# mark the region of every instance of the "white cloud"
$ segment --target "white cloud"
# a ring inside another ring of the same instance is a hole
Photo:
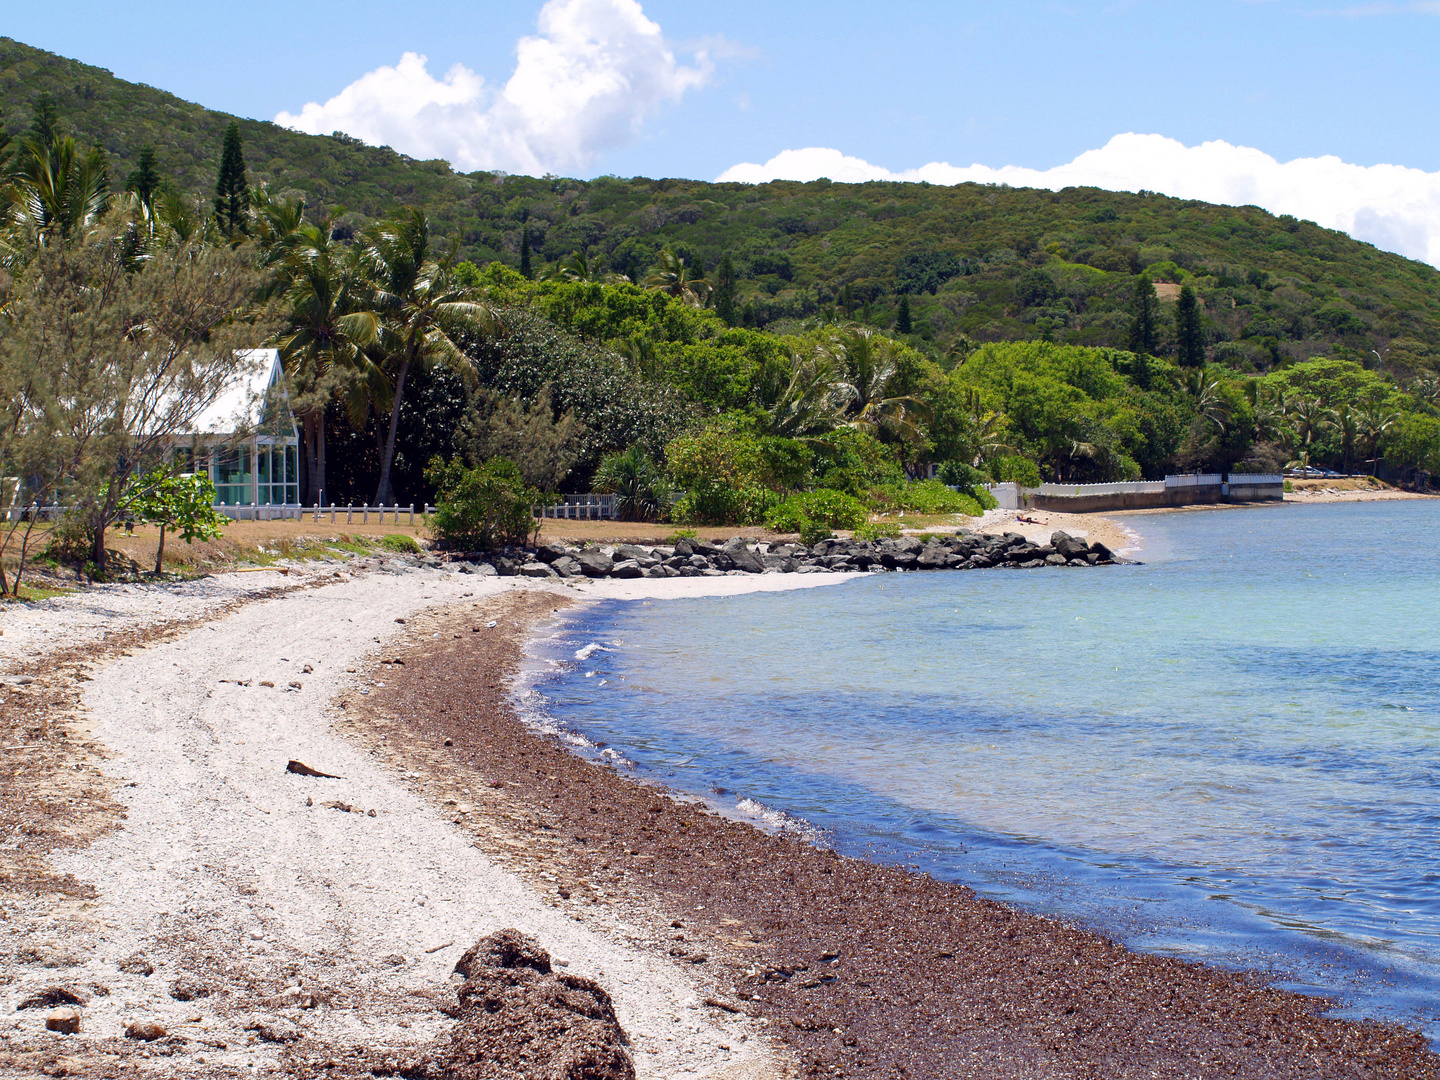
[[[1216,141],[1190,147],[1163,136],[1131,134],[1115,135],[1103,148],[1086,152],[1067,164],[1044,170],[976,165],[960,167],[938,162],[897,173],[829,148],[786,150],[764,164],[743,163],[726,170],[718,180],[759,183],[775,179],[808,181],[823,177],[846,182],[877,180],[924,182],[942,185],[976,182],[1052,189],[1086,185],[1120,191],[1153,190],[1177,197],[1234,205],[1252,205],[1310,220],[1403,255],[1440,266],[1440,173],[1393,165],[1358,166],[1330,156],[1281,162],[1259,150]]]
[[[418,158],[445,158],[463,170],[490,168],[530,174],[584,170],[605,150],[627,143],[660,107],[708,81],[713,67],[706,51],[696,51],[693,66],[680,64],[657,24],[646,17],[638,0],[548,0],[539,13],[537,35],[519,39],[515,69],[503,89],[496,91],[477,73],[457,63],[440,80],[428,73],[426,56],[406,51],[397,65],[369,72],[323,104],[310,102],[296,114],[280,112],[275,123],[314,134],[342,131],[375,145],[388,145]]]

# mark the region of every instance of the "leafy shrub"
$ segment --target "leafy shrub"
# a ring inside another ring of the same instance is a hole
[[[381,547],[385,550],[401,554],[420,554],[422,549],[418,542],[411,536],[400,534],[388,534],[381,541]]]
[[[900,525],[896,522],[868,522],[855,530],[854,539],[858,541],[875,541],[900,537],[901,531]]]
[[[476,468],[467,468],[458,460],[447,462],[437,456],[431,460],[425,475],[437,490],[437,506],[429,525],[436,538],[449,547],[488,550],[501,545],[525,543],[538,527],[533,510],[543,496],[539,490],[525,484],[516,465],[504,458],[495,458]]]
[[[834,535],[832,530],[824,524],[809,518],[804,518],[797,530],[800,541],[807,546],[815,544]]]
[[[1016,455],[998,457],[990,464],[996,481],[1003,483],[1014,482],[1023,487],[1037,487],[1042,483],[1041,474],[1036,463],[1027,458]]]
[[[1283,493],[1293,493],[1294,489],[1293,483],[1287,479],[1283,481]]]
[[[814,470],[821,487],[842,491],[853,496],[862,496],[876,485],[904,482],[904,474],[894,449],[863,432],[850,428],[840,428],[822,437],[817,448]]]
[[[603,459],[595,474],[594,485],[597,491],[614,494],[616,498],[616,514],[619,519],[631,521],[656,521],[670,505],[671,488],[662,470],[639,446],[633,446],[626,451],[610,455]]]
[[[682,528],[673,531],[665,540],[666,545],[672,546],[683,539],[695,540],[698,535],[696,529]]]
[[[752,484],[734,488],[721,483],[713,483],[693,488],[673,504],[670,515],[675,522],[716,525],[733,524],[755,524],[764,521],[769,510],[781,500],[781,496],[768,488]]]
[[[807,522],[828,527],[851,530],[858,529],[868,521],[868,514],[863,504],[851,496],[839,491],[821,489],[816,491],[793,495],[772,508],[765,518],[766,526],[780,532],[799,532],[803,536]]]

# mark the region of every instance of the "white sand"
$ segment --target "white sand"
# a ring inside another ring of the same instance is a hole
[[[251,603],[175,639],[98,665],[82,696],[129,814],[123,826],[85,850],[56,858],[57,868],[97,887],[89,932],[62,944],[84,962],[62,976],[69,983],[99,982],[112,990],[85,1009],[85,1038],[114,1037],[131,1020],[154,1020],[194,1040],[224,1041],[225,1051],[192,1040],[189,1053],[155,1060],[156,1075],[205,1075],[209,1065],[273,1067],[280,1049],[245,1034],[246,1014],[287,1018],[316,1037],[379,1046],[415,1043],[442,1033],[452,1023],[434,1008],[452,989],[447,976],[462,949],[498,927],[517,926],[612,992],[642,1077],[738,1077],[778,1076],[779,1065],[754,1022],[703,1008],[701,977],[625,940],[629,930],[617,916],[592,929],[548,904],[524,881],[483,856],[438,807],[410,789],[410,776],[331,732],[332,701],[341,690],[367,678],[364,660],[402,629],[397,618],[517,587],[626,598],[716,594],[837,583],[847,576],[826,574],[588,582],[575,588],[390,565],[391,569]],[[0,668],[23,672],[52,648],[100,639],[116,626],[197,617],[281,581],[276,574],[249,574],[169,588],[119,587],[6,610],[0,617]],[[5,960],[13,1000],[56,981],[58,973]],[[181,1004],[167,992],[178,973],[198,969],[217,995]],[[119,972],[116,962],[140,949],[158,968],[150,978]],[[43,1010],[18,1013],[19,1033],[44,1040]],[[286,773],[290,757],[345,779],[321,780]],[[377,816],[322,808],[323,801],[343,801]],[[332,999],[316,1008],[295,1007],[305,992]]]

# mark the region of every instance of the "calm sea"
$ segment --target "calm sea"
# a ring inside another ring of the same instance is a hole
[[[819,589],[728,598],[598,604],[536,646],[533,700],[539,712],[621,766],[769,825],[806,829],[843,852],[912,865],[998,898],[1097,927],[1137,948],[1274,973],[1278,984],[1339,997],[1343,1014],[1400,1018],[1440,1036],[1440,512],[1440,503],[1415,502],[1247,509],[1133,517],[1128,522],[1145,536],[1144,565],[1108,569],[886,574]]]

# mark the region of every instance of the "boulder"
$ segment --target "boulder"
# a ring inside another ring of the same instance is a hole
[[[613,564],[609,576],[624,579],[638,578],[644,576],[644,571],[635,560],[624,560]]]
[[[725,554],[729,557],[733,568],[748,573],[761,573],[765,568],[765,564],[758,554],[745,545],[743,541],[732,541],[724,547]]]
[[[635,545],[617,545],[613,557],[617,561],[637,561],[643,564],[652,559],[652,551]]]
[[[550,566],[542,562],[535,561],[525,563],[519,567],[519,575],[534,578],[547,578],[556,576],[556,572],[552,570]]]
[[[612,569],[614,565],[613,560],[599,551],[592,549],[581,552],[575,559],[584,575],[588,577],[598,578],[606,576]]]
[[[562,577],[574,577],[583,575],[582,567],[576,559],[568,555],[564,555],[550,564],[553,570]]]
[[[942,569],[946,567],[948,558],[953,557],[951,552],[940,544],[932,543],[926,545],[919,554],[917,558],[917,565],[919,569],[925,570]]]
[[[551,564],[570,555],[570,551],[565,545],[552,542],[541,546],[535,551],[535,556],[538,561]]]
[[[1051,538],[1051,545],[1057,553],[1065,556],[1067,560],[1082,557],[1088,549],[1086,541],[1072,536],[1062,531],[1056,531]]]
[[[1045,557],[1044,561],[1046,565],[1055,566],[1062,566],[1066,565],[1068,561],[1064,555],[1055,552]]]
[[[1095,554],[1098,558],[1099,562],[1113,561],[1114,555],[1106,545],[1097,541],[1089,545],[1089,553]]]

